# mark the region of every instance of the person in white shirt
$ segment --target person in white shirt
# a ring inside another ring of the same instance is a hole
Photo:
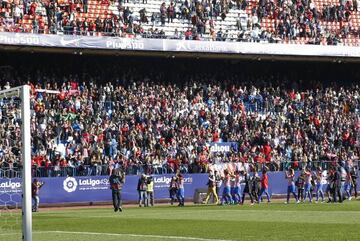
[[[285,203],[285,204],[289,204],[290,196],[291,192],[292,193],[296,201],[296,203],[300,203],[299,202],[298,198],[295,192],[295,184],[294,180],[295,176],[295,173],[293,169],[289,169],[289,170],[285,172],[285,177],[288,181],[287,194],[287,199]]]
[[[304,172],[305,176],[305,185],[304,196],[304,200],[305,202],[307,195],[309,199],[310,204],[312,201],[312,194],[311,189],[312,185],[311,183],[312,179],[312,175],[311,171],[307,168]]]
[[[323,172],[321,167],[318,167],[316,173],[315,172],[316,182],[316,203],[318,202],[319,198],[320,195],[322,199],[322,202],[324,202],[324,198],[323,183],[325,179],[325,176]]]
[[[16,5],[14,9],[14,21],[16,24],[19,23],[20,18],[21,19],[23,11],[20,7],[20,5]]]
[[[247,15],[245,11],[241,10],[239,15],[240,19],[240,25],[242,30],[247,30],[248,15]]]

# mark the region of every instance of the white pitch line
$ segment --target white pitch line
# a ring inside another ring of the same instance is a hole
[[[0,236],[7,236],[18,235],[22,235],[20,232],[18,233],[4,233],[0,234]],[[3,230],[2,229],[2,231],[3,231]]]
[[[165,239],[170,239],[185,240],[189,240],[208,241],[231,241],[233,240],[215,239],[198,238],[194,237],[176,236],[170,236],[152,235],[132,234],[124,234],[110,233],[106,233],[86,232],[80,232],[62,231],[41,231],[37,232],[33,232],[33,233],[38,234],[49,234],[53,233],[60,234],[75,234],[90,235],[94,235],[113,236],[119,236],[138,237],[152,238]]]

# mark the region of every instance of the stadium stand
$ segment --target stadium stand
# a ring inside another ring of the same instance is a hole
[[[98,175],[108,173],[111,166],[123,165],[129,175],[144,172],[156,173],[189,172],[206,172],[209,165],[225,163],[254,163],[259,166],[266,165],[272,170],[281,170],[289,166],[300,168],[306,166],[327,168],[332,163],[342,161],[350,164],[359,160],[358,136],[360,132],[360,91],[358,83],[351,81],[359,78],[359,70],[350,65],[346,68],[336,64],[325,72],[320,65],[298,65],[277,64],[261,65],[244,63],[239,65],[226,61],[219,62],[213,61],[198,62],[183,60],[136,60],[102,59],[57,57],[56,62],[39,56],[36,64],[31,63],[32,56],[14,57],[16,66],[7,58],[8,65],[1,68],[0,75],[1,88],[5,88],[24,83],[31,83],[33,90],[32,106],[33,154],[34,176]],[[19,118],[10,105],[1,108],[0,149],[0,165],[12,164],[1,169],[13,170],[20,167],[18,143],[13,142],[11,136],[19,134],[20,129]],[[238,141],[240,152],[210,154],[208,143]],[[37,87],[62,91],[59,95],[44,94],[36,92]],[[343,79],[340,85],[336,78]]]
[[[344,45],[359,46],[360,14],[358,0],[313,0],[282,1],[278,0],[193,0],[164,1],[160,0],[124,0],[114,1],[104,0],[100,1],[96,0],[42,0],[2,0],[0,11],[0,31],[64,34],[87,35],[100,35],[130,37],[166,38],[223,41],[240,41],[275,42],[301,44]]]

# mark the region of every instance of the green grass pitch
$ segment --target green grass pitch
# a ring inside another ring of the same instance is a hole
[[[197,240],[201,241],[220,240],[272,240],[276,241],[283,240],[322,240],[326,241],[337,240],[360,240],[360,201],[353,200],[342,204],[291,204],[287,205],[279,202],[269,204],[236,206],[190,205],[185,207],[161,206],[149,208],[125,207],[123,213],[114,213],[111,208],[86,208],[58,210],[41,210],[33,215],[33,241],[104,241],[123,240],[127,241],[148,240],[160,241],[165,240]],[[0,241],[22,240],[19,234],[20,222],[13,213],[11,217],[4,213],[0,214]],[[18,228],[11,222],[18,222]]]

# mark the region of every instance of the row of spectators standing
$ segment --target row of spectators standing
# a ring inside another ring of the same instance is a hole
[[[359,115],[359,86],[341,87],[314,88],[299,90],[268,86],[259,87],[245,81],[241,83],[230,80],[214,83],[206,79],[180,84],[171,84],[157,83],[155,78],[144,77],[141,82],[134,82],[130,74],[121,81],[109,82],[94,81],[80,82],[78,76],[67,76],[64,81],[56,81],[56,77],[48,76],[44,73],[40,78],[46,83],[33,85],[32,109],[33,153],[34,166],[52,171],[41,175],[92,175],[108,172],[108,168],[118,165],[124,166],[127,171],[134,174],[145,171],[154,173],[173,172],[179,170],[183,172],[206,172],[210,164],[229,163],[255,163],[259,165],[266,164],[272,171],[290,167],[299,168],[309,164],[315,166],[338,161],[355,162],[359,159],[359,151],[356,145],[360,128]],[[18,164],[19,154],[19,142],[9,136],[20,136],[19,106],[2,103],[0,159],[3,164]],[[226,153],[211,152],[208,144],[214,142],[230,142],[237,142],[240,149]],[[57,95],[36,92],[40,88],[60,90],[61,94]],[[67,173],[58,173],[65,168]]]
[[[195,1],[190,5],[187,1],[179,3],[180,7],[176,11],[176,4],[173,2],[167,7],[164,1],[160,8],[161,25],[164,26],[167,18],[169,23],[178,15],[178,19],[188,19],[194,27],[190,35],[185,33],[186,39],[199,39],[206,31],[208,26],[211,39],[221,41],[225,40],[232,37],[226,32],[222,33],[221,29],[215,33],[215,20],[218,15],[224,21],[229,10],[236,7],[243,12],[238,14],[238,18],[236,23],[239,33],[236,39],[249,41],[268,40],[277,38],[293,40],[299,37],[307,38],[311,38],[313,43],[319,44],[321,39],[325,38],[328,44],[337,44],[341,36],[346,37],[350,34],[358,34],[350,23],[351,11],[357,11],[357,1],[341,1],[339,6],[331,5],[324,5],[322,13],[318,10],[313,2],[305,0],[294,3],[290,1],[277,1],[276,3],[272,1],[262,0],[258,5],[253,7],[250,16],[244,11],[248,5],[247,1],[239,1],[235,4],[231,1],[212,1],[212,5],[209,1]],[[326,26],[320,24],[321,20],[340,22],[342,25],[339,31],[334,32]],[[262,30],[260,24],[265,17],[275,20],[274,25],[274,32],[264,29]]]

